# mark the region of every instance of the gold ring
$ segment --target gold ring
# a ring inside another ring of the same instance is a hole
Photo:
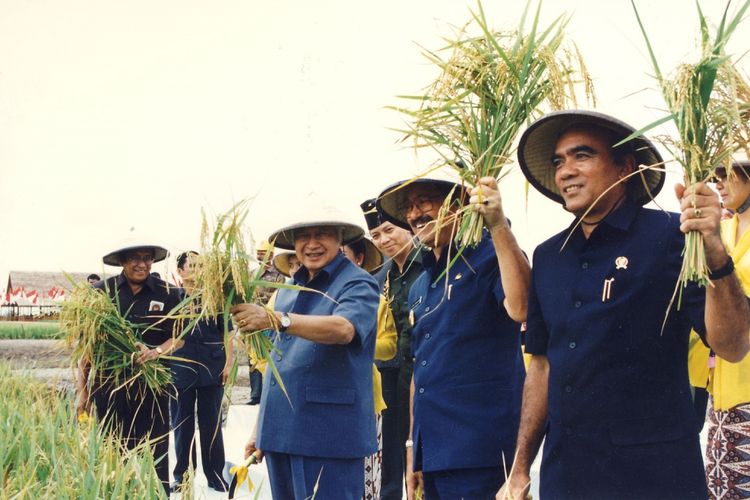
[[[695,210],[694,208],[694,213],[696,218],[701,218],[702,216],[702,212],[700,208],[696,208]]]

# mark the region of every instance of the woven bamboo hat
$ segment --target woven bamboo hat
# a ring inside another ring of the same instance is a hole
[[[148,243],[136,236],[129,236],[120,242],[117,248],[104,256],[103,259],[104,264],[115,266],[121,266],[120,257],[130,251],[139,250],[151,250],[154,256],[154,263],[166,259],[169,253],[167,249],[161,246],[152,243]]]
[[[290,267],[291,269],[290,260],[291,257],[296,257],[296,254],[293,252],[283,252],[275,255],[272,262],[274,267],[282,274],[288,277],[291,277]]]
[[[404,204],[406,198],[406,186],[417,185],[433,185],[447,196],[451,192],[453,197],[457,199],[462,198],[465,193],[464,187],[456,183],[444,180],[424,178],[415,178],[397,182],[384,189],[377,198],[377,209],[382,215],[384,219],[400,227],[411,231],[411,228],[407,221],[404,212],[398,208]]]
[[[342,244],[346,244],[361,238],[364,234],[364,229],[346,214],[337,208],[327,204],[317,194],[311,194],[305,198],[297,208],[297,212],[290,219],[296,222],[287,223],[269,236],[268,240],[277,247],[287,250],[294,250],[294,231],[305,228],[314,227],[331,227],[340,228],[342,232]]]
[[[627,137],[636,131],[633,127],[613,117],[597,112],[585,110],[569,110],[550,113],[537,120],[528,127],[521,137],[518,148],[518,158],[521,169],[530,184],[547,197],[563,205],[563,199],[555,184],[555,169],[551,162],[558,139],[567,130],[576,125],[589,125],[602,128],[614,133],[615,143]],[[665,172],[653,169],[643,169],[640,176],[633,176],[628,183],[628,191],[632,199],[643,206],[659,193],[665,181]],[[651,141],[641,135],[621,145],[634,155],[637,166],[661,166],[663,161],[661,155]]]
[[[362,268],[371,273],[378,270],[383,264],[384,260],[383,256],[372,241],[366,237],[362,237],[361,239],[349,243],[348,245],[356,245],[363,244],[364,258],[362,265]]]

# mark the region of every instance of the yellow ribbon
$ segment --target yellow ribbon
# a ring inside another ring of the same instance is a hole
[[[247,480],[248,482],[248,488],[249,492],[252,492],[254,488],[254,485],[252,481],[248,476],[248,471],[249,465],[257,462],[257,457],[253,453],[242,465],[236,466],[232,466],[229,473],[235,475],[237,480],[237,484],[236,488],[239,489],[243,483]]]

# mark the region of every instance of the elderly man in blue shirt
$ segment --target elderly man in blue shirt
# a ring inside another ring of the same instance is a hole
[[[379,292],[375,279],[362,269],[350,262],[340,251],[340,247],[363,236],[364,230],[330,209],[319,216],[309,214],[307,221],[283,227],[268,238],[281,248],[294,250],[302,265],[294,275],[294,282],[306,290],[279,289],[273,313],[255,304],[243,304],[232,308],[234,322],[243,332],[278,328],[274,361],[286,390],[286,394],[273,376],[265,376],[258,421],[246,448],[247,456],[254,454],[259,459],[266,457],[273,497],[280,499],[328,498],[360,499],[364,492],[364,458],[377,450],[372,377]]]
[[[414,448],[407,456],[407,495],[412,499],[421,474],[426,498],[492,498],[505,479],[503,465],[511,470],[524,374],[520,341],[520,323],[525,320],[530,269],[528,261],[518,245],[503,212],[499,190],[495,178],[483,178],[467,197],[460,186],[449,182],[422,178],[398,183],[386,189],[379,197],[379,208],[385,217],[395,224],[410,229],[429,250],[423,255],[424,272],[416,279],[409,292],[409,301],[413,323],[412,348],[415,360],[412,387],[413,410],[411,439],[406,444]],[[459,259],[455,259],[457,250],[453,242],[456,212],[467,201],[482,215],[486,227],[481,242],[474,248],[466,248]]]
[[[664,184],[664,170],[639,168],[663,163],[653,143],[641,136],[617,146],[636,130],[615,118],[589,111],[565,111],[548,114],[531,125],[521,138],[518,151],[520,165],[531,185],[577,217],[570,227],[541,244],[535,251],[527,321],[526,352],[532,354],[525,384],[515,467],[505,491],[499,491],[497,498],[523,498],[528,490],[530,466],[544,436],[540,491],[542,498],[707,498],[698,434],[691,402],[687,365],[688,336],[693,327],[718,355],[738,362],[748,351],[749,308],[719,235],[720,206],[718,198],[703,182],[690,187],[675,186],[682,214],[642,208]],[[681,305],[674,296],[682,263],[683,233],[693,230],[702,233],[712,284],[704,289],[692,284],[681,290]]]

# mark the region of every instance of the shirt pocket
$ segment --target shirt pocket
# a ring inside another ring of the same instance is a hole
[[[350,405],[354,404],[356,392],[353,388],[322,387],[318,386],[307,386],[306,391],[305,398],[307,402],[316,403],[331,404]]]

